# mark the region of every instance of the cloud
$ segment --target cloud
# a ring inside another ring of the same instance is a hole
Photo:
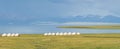
[[[65,16],[65,18],[80,16],[86,17],[91,16],[89,15],[96,16],[101,18],[105,18],[103,17],[111,15],[113,16],[120,17],[120,6],[119,8],[120,2],[119,4],[120,0],[39,0],[35,1],[31,0],[32,1],[28,0],[25,1],[23,0],[20,1],[8,1],[10,2],[5,1],[1,1],[0,4],[1,4],[0,13],[1,13],[0,16],[1,20],[3,18],[9,20],[7,19],[18,20],[26,20],[24,21],[29,20],[34,19],[34,20],[43,18],[44,17],[50,17],[47,19],[54,17],[60,17],[64,18]]]
[[[65,22],[67,23],[63,23],[63,25],[119,25],[120,23],[110,23],[98,22]]]
[[[64,10],[61,12],[64,12],[60,14],[63,16],[69,16],[67,17],[74,16],[83,16],[87,17],[87,16],[91,15],[95,16],[93,15],[97,16],[95,15],[102,17],[109,16],[110,15],[120,17],[120,13],[119,15],[120,11],[119,13],[120,7],[119,6],[120,2],[119,4],[120,1],[118,0],[105,0],[107,1],[101,0],[67,0],[65,1],[61,0],[63,1],[58,1],[59,2],[61,2],[59,3],[55,3],[58,2],[54,0],[52,0],[53,3],[60,4],[61,3],[61,5],[64,3],[67,3],[63,5],[67,5],[66,6],[65,10],[66,8],[65,12]]]

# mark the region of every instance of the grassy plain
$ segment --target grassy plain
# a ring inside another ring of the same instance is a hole
[[[0,37],[0,49],[120,49],[120,34],[83,34],[79,35],[63,36],[44,36],[40,34],[23,34],[19,37]]]

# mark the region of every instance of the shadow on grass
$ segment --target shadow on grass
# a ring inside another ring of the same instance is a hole
[[[36,49],[46,49],[48,48],[40,45],[35,45]]]
[[[113,37],[107,36],[109,37],[105,36],[84,36],[82,37],[93,38],[120,38],[120,37]]]

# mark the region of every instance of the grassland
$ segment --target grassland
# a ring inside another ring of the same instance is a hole
[[[21,35],[20,37],[0,37],[0,49],[120,49],[120,34],[87,34],[68,36],[45,36],[38,34],[23,34],[25,35]]]
[[[61,26],[56,28],[76,28],[89,29],[120,29],[120,25],[98,25],[94,26]]]

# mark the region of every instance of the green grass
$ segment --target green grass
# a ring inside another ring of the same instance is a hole
[[[56,28],[76,28],[89,29],[120,29],[120,25],[98,25],[94,26],[60,26]]]
[[[87,34],[68,36],[45,36],[38,34],[24,34],[19,37],[0,37],[0,49],[120,49],[120,34]]]

